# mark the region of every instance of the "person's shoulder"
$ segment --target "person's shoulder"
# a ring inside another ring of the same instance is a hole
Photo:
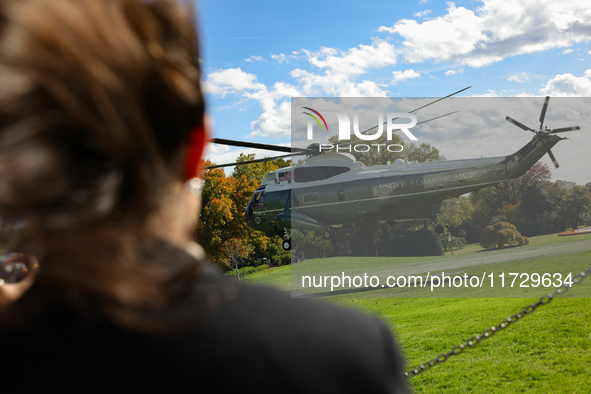
[[[224,344],[226,354],[213,356],[223,365],[227,356],[239,364],[255,365],[268,372],[266,382],[282,383],[284,387],[298,388],[295,392],[407,392],[403,374],[403,361],[388,327],[382,320],[351,309],[340,307],[324,301],[291,298],[290,293],[267,287],[238,282],[210,278],[203,287],[210,287],[209,294],[220,294],[219,304],[195,330],[200,332],[199,336],[209,338],[213,353],[217,344]]]
[[[200,287],[214,299],[217,307],[213,309],[209,319],[216,319],[223,318],[240,320],[244,327],[250,326],[262,328],[267,325],[302,332],[314,331],[319,335],[331,334],[330,327],[339,327],[350,332],[360,331],[377,333],[386,327],[383,321],[350,308],[346,308],[320,300],[301,298],[293,298],[289,292],[266,286],[254,285],[244,281],[231,281],[209,274]]]

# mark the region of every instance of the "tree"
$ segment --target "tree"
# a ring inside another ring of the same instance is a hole
[[[461,197],[448,199],[442,202],[440,213],[437,218],[439,223],[448,231],[452,232],[454,235],[458,235],[459,228],[466,220],[470,218],[474,209],[468,198],[464,196],[459,196]]]
[[[235,267],[236,271],[236,275],[238,280],[240,279],[238,272],[238,268],[243,265],[242,263],[244,259],[248,258],[252,252],[253,252],[254,248],[243,240],[239,238],[233,238],[224,242],[223,247],[223,252],[226,259],[226,265],[229,267]]]
[[[202,177],[202,202],[200,216],[197,225],[196,236],[198,241],[204,248],[212,261],[222,266],[225,259],[222,246],[224,242],[228,240],[232,222],[235,218],[237,210],[232,197],[234,190],[234,184],[232,180],[227,177],[222,169],[211,169],[203,172]],[[213,165],[208,160],[203,166]]]
[[[426,143],[422,143],[418,146],[413,143],[406,145],[398,135],[392,134],[392,140],[387,140],[385,133],[382,136],[374,141],[363,141],[353,136],[351,141],[339,146],[339,152],[345,152],[350,153],[355,157],[357,161],[361,162],[367,166],[384,165],[389,162],[392,163],[398,159],[403,159],[409,162],[417,162],[436,161],[447,160],[440,153],[438,149]],[[362,143],[371,146],[370,150],[366,152],[358,152],[354,150],[354,147],[349,150],[345,149],[349,144],[353,146],[358,143]],[[404,148],[400,152],[388,150],[387,146],[397,144]],[[338,136],[329,137],[330,144],[336,144],[338,140]],[[336,149],[332,151],[336,152]]]
[[[291,251],[285,251],[281,246],[282,240],[278,237],[274,237],[274,239],[270,239],[267,245],[267,249],[266,250],[263,258],[266,259],[266,263],[271,266],[278,266],[292,263],[291,262]]]
[[[528,187],[522,198],[522,201],[519,207],[519,214],[522,220],[520,228],[522,233],[528,236],[547,234],[552,230],[553,224],[553,219],[555,215],[549,193],[538,183],[536,183]]]
[[[253,248],[253,253],[261,259],[265,257],[269,238],[262,233],[251,228],[246,224],[243,213],[254,191],[260,184],[265,174],[290,163],[281,160],[236,166],[231,176],[227,177],[222,169],[215,169],[205,170],[202,175],[203,182],[202,195],[202,208],[199,222],[197,226],[197,238],[205,249],[209,257],[214,263],[227,268],[227,257],[224,253],[224,242],[237,237]],[[255,155],[239,155],[237,163],[254,159]],[[204,163],[204,167],[214,164],[208,161]]]
[[[331,242],[320,235],[312,231],[295,231],[292,236],[292,252],[301,254],[303,251],[303,255],[306,259],[315,258],[319,258],[330,257],[332,254],[332,247]]]
[[[564,231],[567,227],[576,228],[580,225],[586,224],[591,206],[591,196],[587,190],[581,186],[575,186],[571,193],[564,188],[564,181],[556,181],[551,189],[549,193],[552,204],[556,213],[554,229],[557,232]]]
[[[439,150],[431,145],[426,143],[421,143],[418,147],[415,143],[411,143],[405,147],[404,154],[406,160],[410,162],[419,162],[438,161],[442,161],[447,159],[440,154]]]
[[[523,236],[517,231],[515,226],[507,222],[499,222],[487,227],[482,234],[480,244],[485,249],[501,248],[505,245],[515,245],[519,246],[528,244],[529,242],[527,238]]]
[[[549,181],[551,174],[549,167],[546,164],[538,162],[528,170],[525,174],[518,178],[511,180],[505,181],[493,186],[479,190],[470,194],[470,201],[474,207],[474,211],[472,217],[472,221],[477,229],[483,229],[497,216],[503,215],[519,224],[521,220],[520,216],[514,217],[519,214],[519,208],[526,190],[535,184],[539,184],[543,188],[548,188],[550,185]],[[509,208],[504,208],[509,205],[514,206]]]
[[[580,225],[585,224],[587,214],[591,208],[591,197],[588,191],[583,186],[575,186],[572,192],[568,194],[566,201],[566,206],[565,213],[570,227],[574,229]]]
[[[568,221],[567,213],[568,197],[568,193],[564,185],[564,181],[558,180],[553,183],[549,189],[549,194],[555,214],[552,232],[562,232],[566,230]]]
[[[451,198],[442,202],[440,213],[437,217],[438,223],[442,225],[445,231],[440,236],[446,250],[449,248],[454,248],[458,249],[463,247],[466,243],[468,235],[464,227],[469,222],[473,209],[467,197],[461,196],[458,198]]]
[[[404,143],[398,135],[394,134],[392,136],[392,140],[388,141],[385,132],[381,137],[373,141],[363,141],[352,135],[352,139],[348,142],[340,145],[338,151],[343,152],[350,153],[354,156],[356,160],[368,166],[383,165],[387,164],[389,162],[393,162],[398,159],[404,159],[405,157],[403,152],[396,152],[400,149],[391,149],[395,151],[393,152],[387,149],[387,146],[397,144],[404,147]],[[356,152],[354,146],[362,143],[368,145],[372,148],[367,152]],[[329,143],[336,144],[338,140],[338,136],[329,137]],[[349,151],[348,145],[351,145],[350,152]]]

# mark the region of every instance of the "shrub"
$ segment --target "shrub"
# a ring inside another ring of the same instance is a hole
[[[387,246],[383,246],[379,249],[389,256],[439,256],[444,255],[444,248],[440,237],[434,231],[423,229],[422,230],[406,232],[390,239]]]
[[[445,250],[458,250],[463,248],[467,243],[466,239],[464,237],[458,236],[449,235],[441,234],[440,237]]]
[[[498,222],[485,228],[481,236],[480,245],[486,249],[501,248],[506,245],[513,245],[520,246],[527,245],[530,241],[524,236],[523,236],[517,231],[515,226],[507,222]]]

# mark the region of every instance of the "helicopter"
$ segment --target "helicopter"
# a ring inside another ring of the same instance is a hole
[[[281,236],[283,250],[291,250],[291,237],[294,230],[306,230],[321,233],[326,240],[335,236],[335,229],[350,224],[363,226],[390,221],[429,220],[436,221],[443,200],[459,196],[521,176],[547,153],[555,166],[560,167],[550,149],[564,138],[555,134],[581,129],[579,126],[549,129],[543,125],[550,97],[546,96],[542,107],[539,130],[533,129],[507,116],[506,120],[520,128],[534,133],[533,138],[518,151],[509,155],[485,158],[411,163],[401,159],[383,165],[367,166],[356,160],[353,154],[332,149],[329,153],[318,154],[318,144],[313,144],[304,149],[218,139],[212,142],[230,145],[293,152],[279,157],[307,154],[307,158],[300,164],[275,170],[264,175],[260,185],[254,192],[245,210],[244,217],[249,226],[270,236]],[[270,160],[266,158],[239,163],[245,164]],[[437,233],[443,233],[443,227],[438,224],[434,227]],[[210,167],[224,167],[235,163]],[[465,89],[437,100],[457,94]]]

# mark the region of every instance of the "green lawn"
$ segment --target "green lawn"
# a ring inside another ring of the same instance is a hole
[[[410,380],[413,390],[418,393],[488,393],[492,392],[525,393],[591,393],[591,298],[558,298],[489,339]],[[405,356],[408,370],[431,359],[514,314],[547,292],[542,289],[531,289],[531,298],[377,298],[361,297],[351,298],[337,297],[325,298],[320,302],[329,302],[361,310],[366,313],[382,317],[391,327]],[[591,251],[566,252],[558,247],[559,252],[515,261],[507,261],[498,264],[514,264],[522,272],[535,272],[548,267],[560,269],[559,265],[591,267]],[[262,271],[248,276],[249,281],[291,290],[291,266]],[[591,239],[591,235],[559,237],[555,234],[530,238],[530,244],[522,249],[573,242],[573,247]],[[463,253],[446,254],[445,259],[460,259],[467,255],[480,255],[507,251],[480,252],[481,248],[471,244]],[[570,292],[575,295],[586,295],[591,287],[591,278]],[[349,264],[354,265],[353,257]]]

